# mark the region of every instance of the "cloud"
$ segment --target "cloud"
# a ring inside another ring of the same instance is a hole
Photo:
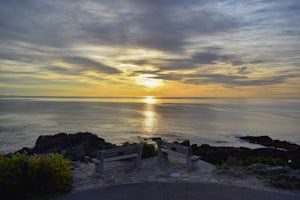
[[[110,4],[106,3],[105,9],[114,12],[106,15],[101,15],[101,20],[96,19],[84,24],[83,28],[93,41],[97,43],[101,43],[128,46],[142,47],[147,48],[173,52],[183,51],[186,44],[186,39],[191,36],[196,35],[206,35],[224,32],[237,28],[239,25],[237,21],[225,15],[202,4],[195,5],[195,2],[189,1],[182,2],[166,1],[118,1],[118,7],[115,2]],[[87,11],[90,16],[92,13]],[[181,9],[183,5],[185,9]]]
[[[79,78],[89,78],[94,73],[85,73],[88,71],[106,74],[113,80],[133,80],[133,76],[138,76],[142,74],[154,74],[153,78],[199,85],[213,83],[229,86],[242,86],[251,85],[255,86],[270,85],[287,82],[289,78],[299,77],[299,73],[293,74],[287,71],[297,71],[300,66],[299,54],[300,50],[299,8],[300,4],[297,0],[285,1],[241,1],[237,2],[230,0],[210,1],[198,0],[117,0],[113,1],[77,0],[25,0],[13,0],[9,1],[0,1],[0,65],[4,69],[12,68],[7,71],[1,70],[0,79],[8,75],[15,75],[20,79],[26,76],[52,72],[56,75],[70,75]],[[254,74],[258,76],[260,71],[264,71],[263,78],[251,78]],[[101,85],[102,78],[94,81]],[[123,65],[125,73],[121,72]]]
[[[121,71],[117,69],[93,60],[87,58],[81,57],[67,57],[62,60],[65,62],[71,64],[77,67],[76,69],[81,71],[82,70],[90,70],[102,73],[111,74],[119,74],[120,72]]]
[[[251,72],[249,71],[247,66],[243,66],[239,68],[238,69],[238,74],[248,74]]]
[[[213,65],[219,63],[225,63],[233,65],[239,65],[252,61],[244,61],[240,58],[234,55],[222,53],[215,50],[211,51],[211,48],[204,48],[201,52],[197,52],[190,56],[185,58],[175,59],[165,59],[157,60],[157,62],[156,66],[162,70],[187,70],[196,69],[204,65]]]
[[[77,71],[63,67],[59,66],[55,66],[51,65],[49,66],[44,66],[39,68],[40,71],[49,71],[59,74],[75,75],[81,74],[77,72],[79,71]]]
[[[0,11],[0,37],[2,40],[10,42],[19,41],[28,43],[32,44],[49,46],[58,47],[66,46],[70,40],[66,36],[71,34],[72,28],[70,31],[71,24],[66,22],[70,17],[71,12],[69,12],[72,4],[68,5],[67,2],[61,2],[41,1],[30,0],[26,1],[9,1],[1,2]]]
[[[225,86],[258,86],[273,85],[281,83],[283,83],[286,79],[295,77],[295,75],[291,75],[277,76],[262,78],[250,78],[246,76],[229,75],[217,74],[204,74],[202,75],[197,75],[197,78],[188,78],[183,81],[184,83],[189,84],[201,85],[206,84],[221,84]]]
[[[20,41],[32,44],[58,48],[63,47],[70,47],[74,44],[80,43],[104,45],[115,45],[127,47],[133,46],[174,52],[179,51],[183,51],[188,37],[194,35],[204,35],[213,34],[235,29],[239,26],[238,21],[208,7],[203,3],[196,3],[192,1],[177,2],[171,1],[128,1],[124,0],[114,1],[103,1],[99,2],[95,1],[43,1],[30,0],[26,1],[11,1],[1,2],[0,11],[0,38],[6,41]],[[181,9],[183,5],[186,9]]]

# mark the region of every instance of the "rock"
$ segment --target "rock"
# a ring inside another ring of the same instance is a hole
[[[197,150],[198,148],[197,144],[192,144],[191,147],[193,152]]]
[[[162,140],[161,137],[151,137],[150,139],[153,141]]]
[[[294,177],[298,176],[297,171],[288,166],[283,167],[285,168],[285,171],[289,177]]]
[[[181,145],[190,147],[190,141],[189,140],[185,140],[179,144],[181,144]]]
[[[92,133],[80,133],[75,134],[71,134],[61,133],[54,135],[39,136],[38,140],[37,140],[34,149],[33,147],[33,152],[37,154],[54,153],[59,153],[63,154],[67,158],[73,160],[84,160],[86,156],[93,158],[97,156],[97,151],[104,149],[108,149],[116,147],[116,146],[110,143],[105,142],[105,140]]]
[[[180,173],[173,173],[169,175],[171,176],[169,177],[178,178],[180,177]]]
[[[21,154],[25,153],[30,156],[33,155],[34,155],[34,153],[33,149],[26,147],[22,148],[22,149],[15,152],[16,153],[21,153]]]
[[[291,161],[289,164],[289,166],[290,166],[294,169],[300,169],[300,148],[299,148],[292,150],[288,151],[288,154]]]
[[[248,170],[254,172],[262,174],[260,173],[266,173],[266,168],[269,166],[260,163],[256,163],[256,164],[251,165],[246,168]]]
[[[247,141],[251,143],[264,145],[265,146],[269,146],[271,145],[273,140],[268,136],[242,136],[244,137],[239,137],[239,138]]]
[[[241,148],[227,147],[213,147],[206,144],[199,146],[193,146],[192,150],[195,155],[201,156],[202,160],[206,161],[212,164],[219,164],[219,165],[223,163],[227,160],[229,156],[236,158],[238,160],[244,160],[248,158],[249,157],[263,157],[280,158],[287,161],[288,159],[288,155],[286,151],[276,149],[272,148],[266,148],[252,149],[240,147]]]
[[[286,141],[274,140],[268,136],[242,136],[244,137],[239,137],[240,139],[245,140],[251,143],[258,144],[269,147],[271,147],[288,150],[289,151],[295,150],[300,148],[300,146],[296,144],[292,143]]]
[[[286,151],[272,148],[257,148],[259,149],[255,149],[251,150],[251,156],[258,157],[266,157],[277,158],[281,158],[285,160],[288,160],[288,156],[289,157],[287,152]]]
[[[266,171],[271,174],[286,173],[286,169],[282,166],[272,166],[270,167],[266,167]]]
[[[289,164],[293,169],[300,169],[300,146],[297,144],[291,143],[286,141],[274,140],[267,136],[244,136],[246,137],[241,137],[239,138],[247,141],[251,143],[260,144],[268,147],[272,147],[277,149],[278,150],[286,150],[285,153],[282,151],[276,151],[278,152],[273,151],[268,153],[266,150],[263,152],[258,152],[262,150],[257,150],[256,154],[260,155],[261,154],[265,155],[268,154],[272,156],[270,157],[279,157],[285,159],[286,159],[287,156],[290,161]]]
[[[290,166],[294,169],[300,169],[300,160],[294,160],[288,165]]]
[[[293,173],[294,174],[292,171],[287,171],[290,170],[283,166],[270,166],[258,163],[247,167],[246,169],[249,171],[266,176],[274,176],[281,175],[288,176],[288,175]]]
[[[225,162],[229,157],[233,157],[239,160],[245,160],[250,157],[259,157],[279,159],[285,161],[292,160],[289,164],[293,169],[300,169],[300,149],[299,145],[290,143],[285,141],[273,140],[267,136],[244,136],[246,137],[239,137],[252,143],[261,144],[269,147],[267,148],[262,148],[252,149],[241,147],[238,148],[234,147],[213,147],[204,143],[202,146],[192,145],[192,150],[195,155],[201,156],[202,160],[206,161],[212,164],[221,164]]]

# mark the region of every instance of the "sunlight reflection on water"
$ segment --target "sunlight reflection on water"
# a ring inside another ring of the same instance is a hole
[[[143,112],[144,117],[143,126],[144,131],[149,134],[154,133],[158,124],[158,119],[157,121],[158,115],[155,110],[155,105],[151,104],[147,104],[145,107],[145,110]]]

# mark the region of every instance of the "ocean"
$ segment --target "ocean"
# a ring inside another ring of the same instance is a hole
[[[192,98],[122,97],[9,97],[1,96],[0,101],[0,153],[6,153],[15,151],[25,147],[33,147],[39,135],[51,135],[63,132],[68,133],[91,132],[111,143],[120,144],[127,141],[134,142],[155,137],[159,137],[171,141],[181,141],[187,139],[196,144],[208,144],[218,146],[240,146],[254,148],[259,147],[240,140],[239,136],[251,135],[256,136],[267,135],[275,139],[284,140],[295,143],[300,144],[300,99],[276,98],[272,99],[244,98]]]

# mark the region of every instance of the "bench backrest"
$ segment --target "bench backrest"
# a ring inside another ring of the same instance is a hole
[[[165,149],[179,153],[184,154],[193,155],[191,147],[188,147],[183,145],[172,143],[170,143],[160,140],[155,141],[157,142],[158,148]]]
[[[100,151],[98,155],[98,157],[99,159],[101,155],[104,158],[108,158],[120,156],[125,155],[136,153],[138,153],[142,151],[143,146],[141,145],[134,145],[135,146],[118,147],[120,148],[109,149]]]

